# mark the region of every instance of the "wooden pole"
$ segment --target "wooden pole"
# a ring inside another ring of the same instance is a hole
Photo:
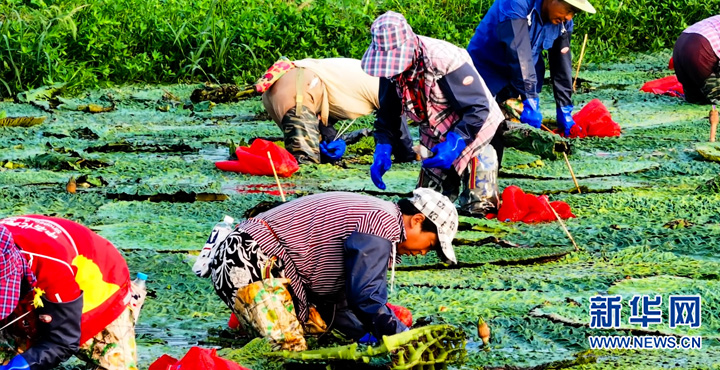
[[[565,225],[558,213],[552,207],[548,199],[545,197],[546,202],[557,219],[561,225],[567,236],[568,236],[572,243],[575,249],[575,251],[579,251],[580,250],[574,239]]]
[[[712,109],[710,112],[709,118],[710,124],[710,136],[709,141],[711,142],[715,142],[716,136],[716,132],[718,124],[719,119],[718,116],[718,110],[717,110],[715,105],[713,105]]]
[[[569,170],[574,183],[578,191],[578,194],[581,194],[581,190],[578,183],[575,175],[568,158],[567,153],[563,152],[564,159]],[[541,128],[547,131],[552,133],[553,131],[541,124]]]
[[[276,182],[279,189],[282,201],[285,202],[286,200],[285,196],[278,177],[271,155],[272,154],[268,151],[267,153],[270,163]]]
[[[578,76],[582,61],[585,51],[586,45],[588,38],[588,34],[584,34],[584,40],[582,45],[581,52],[578,62],[578,65],[576,71],[575,78],[573,84],[573,92],[575,92],[576,88],[576,84]]]
[[[566,152],[563,152],[564,159],[566,163],[572,177],[574,183],[578,191],[578,194],[581,194],[581,190],[579,186],[578,182],[575,175],[570,163],[567,155]]]

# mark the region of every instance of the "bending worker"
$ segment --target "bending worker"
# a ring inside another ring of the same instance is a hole
[[[134,326],[135,322],[130,306],[130,282],[127,264],[119,252],[110,242],[83,226],[65,219],[33,215],[0,219],[0,328],[0,363],[8,362],[1,370],[25,369],[38,370],[54,368],[74,355],[101,369],[112,370],[137,370]]]
[[[505,117],[473,65],[468,53],[464,50],[444,41],[416,35],[402,14],[390,11],[376,18],[371,28],[372,42],[362,59],[362,67],[368,74],[380,77],[380,105],[375,123],[375,138],[376,144],[373,163],[370,169],[371,178],[378,188],[386,189],[382,177],[392,164],[391,155],[394,139],[401,134],[402,118],[406,116],[419,124],[420,144],[434,155],[423,161],[418,187],[432,188],[454,200],[460,195],[461,210],[474,214],[484,214],[488,207],[487,191],[482,187],[476,187],[475,170],[478,166],[478,156],[486,149]],[[493,150],[488,156],[494,164],[497,156]],[[492,182],[496,184],[497,172],[495,168]],[[461,183],[465,189],[459,195]]]
[[[272,277],[284,277],[289,279],[294,302],[297,324],[284,324],[283,328],[295,328],[302,323],[305,328],[312,319],[311,312],[317,312],[328,326],[327,330],[336,329],[353,340],[399,333],[408,329],[387,306],[387,270],[400,260],[395,256],[424,254],[433,249],[445,263],[457,263],[451,242],[457,232],[458,216],[454,206],[447,198],[430,189],[415,189],[412,198],[393,203],[370,196],[344,192],[329,192],[302,197],[282,204],[241,223],[216,247],[210,257],[210,275],[217,293],[247,329],[254,329],[262,334],[266,327],[256,328],[254,318],[238,304],[239,289],[260,280],[264,269],[268,269]],[[287,334],[292,330],[284,329],[281,338],[268,338],[283,349],[304,350],[305,340]],[[275,260],[271,269],[267,267],[270,260]]]
[[[698,104],[720,104],[720,14],[696,23],[684,30],[676,42],[673,52],[674,69],[679,81],[683,87],[686,101]]]
[[[475,66],[497,101],[501,103],[508,99],[520,96],[523,101],[523,109],[520,120],[536,128],[540,128],[542,123],[539,96],[542,87],[545,71],[545,64],[541,54],[543,50],[548,50],[550,72],[556,106],[558,128],[567,137],[574,122],[572,116],[572,63],[570,47],[571,36],[573,29],[573,16],[580,11],[595,13],[593,6],[586,0],[496,0],[478,26],[467,48]]]
[[[263,105],[273,121],[280,127],[284,134],[285,147],[301,163],[327,163],[339,160],[345,152],[346,144],[342,139],[334,140],[337,133],[333,125],[338,121],[352,119],[370,114],[378,108],[378,79],[367,75],[360,69],[360,60],[345,58],[331,58],[327,59],[305,59],[292,62],[282,60],[274,64],[256,85],[256,91],[263,92],[262,99]],[[401,162],[416,160],[415,154],[412,150],[412,140],[404,127],[405,136],[398,138],[396,154]]]

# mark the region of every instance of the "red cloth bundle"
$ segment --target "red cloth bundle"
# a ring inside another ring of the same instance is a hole
[[[198,370],[250,370],[233,362],[217,356],[215,349],[206,349],[198,347],[192,347],[182,359],[178,360],[168,355],[164,355],[150,365],[149,370],[183,370],[187,369]]]
[[[642,86],[640,90],[646,92],[662,95],[667,95],[675,97],[684,97],[684,92],[682,84],[678,80],[677,75],[672,75],[666,77],[651,81],[647,82]]]
[[[404,324],[408,327],[412,327],[412,314],[410,310],[405,307],[401,306],[393,305],[389,303],[386,303],[386,306],[391,309],[397,318]]]
[[[521,221],[527,223],[534,223],[548,221],[555,221],[556,218],[552,211],[553,208],[562,219],[574,218],[570,208],[567,203],[560,201],[547,202],[547,196],[536,196],[526,193],[516,186],[510,186],[505,188],[502,194],[502,202],[497,215],[498,220],[506,222],[514,222]]]
[[[236,150],[237,160],[221,161],[215,163],[217,168],[226,171],[239,172],[244,174],[273,176],[273,171],[266,152],[270,152],[277,175],[281,177],[289,177],[300,168],[294,156],[284,149],[269,141],[261,139],[256,139],[250,147],[238,147]]]
[[[593,99],[587,104],[577,113],[572,116],[576,124],[570,129],[570,138],[583,138],[588,136],[595,137],[609,137],[620,136],[621,129],[618,123],[614,122],[608,110],[599,99]]]

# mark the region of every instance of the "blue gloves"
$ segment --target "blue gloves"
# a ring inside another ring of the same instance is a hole
[[[371,178],[376,187],[382,190],[386,189],[386,186],[381,177],[390,169],[392,162],[391,158],[392,146],[389,144],[377,144],[375,148],[374,159],[370,169]]]
[[[568,105],[556,109],[557,116],[557,120],[558,128],[562,131],[564,131],[564,136],[567,137],[569,136],[571,127],[576,124],[575,123],[572,117],[572,113],[574,106],[572,105]]]
[[[12,358],[10,362],[6,365],[2,366],[0,366],[0,370],[29,370],[30,366],[26,360],[20,355],[16,355],[16,356]]]
[[[359,345],[360,344],[376,345],[379,341],[370,333],[368,333],[358,340]]]
[[[346,145],[345,141],[341,139],[337,139],[330,143],[322,142],[320,144],[320,149],[321,153],[328,157],[333,161],[339,160],[343,155],[346,149]]]
[[[530,98],[523,101],[523,110],[521,114],[520,121],[528,124],[536,128],[541,128],[542,120],[542,115],[539,108],[539,98]]]
[[[465,148],[466,144],[462,137],[454,132],[451,131],[447,133],[445,141],[433,147],[432,151],[435,155],[431,158],[424,160],[422,166],[426,168],[435,168],[450,169],[453,163]]]

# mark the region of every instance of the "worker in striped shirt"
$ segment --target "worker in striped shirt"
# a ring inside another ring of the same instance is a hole
[[[455,207],[448,198],[431,189],[419,188],[413,192],[413,197],[395,203],[364,195],[344,192],[331,192],[306,196],[283,204],[240,223],[211,253],[210,272],[216,292],[241,321],[244,313],[234,305],[238,289],[261,279],[261,270],[273,256],[278,259],[271,271],[273,277],[289,278],[297,317],[302,324],[308,322],[310,307],[314,308],[329,326],[327,330],[336,329],[354,340],[395,334],[408,329],[387,306],[387,270],[399,261],[398,255],[415,255],[434,250],[445,263],[457,263],[451,242],[457,232],[458,216]]]

